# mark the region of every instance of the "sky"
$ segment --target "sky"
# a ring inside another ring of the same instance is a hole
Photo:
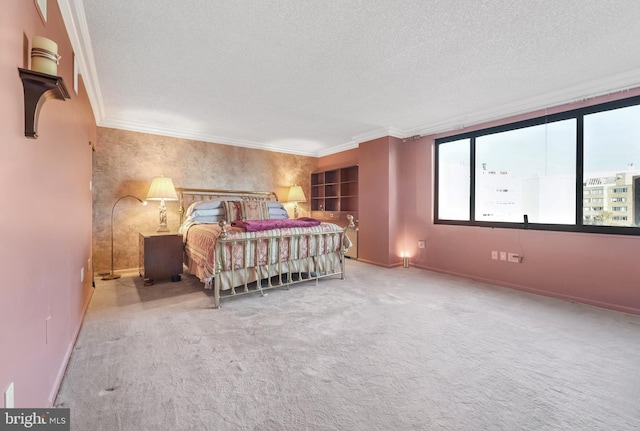
[[[605,111],[585,116],[585,159],[584,164],[585,172],[616,171],[625,171],[629,163],[634,163],[635,167],[640,170],[640,105],[636,105],[611,111]]]

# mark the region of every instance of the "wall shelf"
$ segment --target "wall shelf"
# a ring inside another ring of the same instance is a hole
[[[61,77],[25,69],[18,68],[20,77],[23,83],[24,91],[25,127],[25,136],[34,139],[38,137],[37,130],[38,119],[40,110],[45,101],[53,99],[61,100],[70,99],[69,93]]]
[[[349,167],[320,172],[311,174],[311,211],[323,211],[329,213],[350,213],[357,217],[358,205],[358,166],[349,166]]]

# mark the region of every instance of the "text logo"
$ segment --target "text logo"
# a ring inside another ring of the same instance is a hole
[[[53,408],[49,409],[0,409],[0,431],[34,430],[35,431],[70,431],[70,409],[66,408]]]

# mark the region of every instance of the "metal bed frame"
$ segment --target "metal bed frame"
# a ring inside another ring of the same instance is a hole
[[[320,278],[340,275],[341,280],[345,278],[345,255],[347,251],[344,239],[349,229],[355,228],[353,216],[347,215],[348,225],[341,230],[334,232],[310,233],[244,238],[228,238],[227,222],[223,220],[218,223],[222,232],[215,245],[214,258],[216,262],[213,279],[205,281],[205,288],[213,288],[213,309],[220,309],[220,300],[223,298],[258,292],[264,297],[266,290],[288,286],[299,283],[314,280],[317,285]],[[182,188],[178,188],[180,221],[182,225],[186,209],[192,202],[229,197],[251,200],[277,201],[277,195],[273,192],[261,192]],[[244,264],[241,268],[235,268],[235,263],[231,252],[231,270],[225,271],[221,270],[226,247],[236,247],[239,245],[243,248]],[[315,243],[317,249],[313,253],[309,250],[309,256],[301,258],[292,255],[291,251],[303,240]],[[320,243],[323,241],[340,241],[336,251],[329,254],[320,254]],[[258,256],[259,242],[267,241],[268,256],[266,265],[258,265]],[[279,249],[286,242],[291,253],[288,260],[283,260]],[[273,256],[273,249],[277,250],[277,256]],[[227,295],[221,295],[222,291],[229,291]],[[254,250],[256,255],[251,255],[250,250]],[[339,263],[335,269],[336,258]]]

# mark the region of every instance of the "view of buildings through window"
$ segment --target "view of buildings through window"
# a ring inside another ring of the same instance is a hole
[[[640,227],[640,170],[635,162],[640,162],[640,104],[597,112],[580,114],[566,118],[490,133],[480,131],[470,137],[449,141],[438,142],[438,194],[438,220],[521,223],[526,215],[530,223],[561,225],[587,225],[629,227]],[[576,193],[578,189],[577,176],[579,171],[578,148],[579,119],[582,119],[583,142],[582,173],[582,208],[576,208]],[[472,174],[471,161],[475,154],[475,164]],[[580,224],[576,219],[581,216]]]
[[[590,224],[612,226],[640,226],[640,197],[634,195],[634,191],[640,191],[640,120],[640,104],[627,107],[584,115],[584,164],[583,201],[583,224]]]

